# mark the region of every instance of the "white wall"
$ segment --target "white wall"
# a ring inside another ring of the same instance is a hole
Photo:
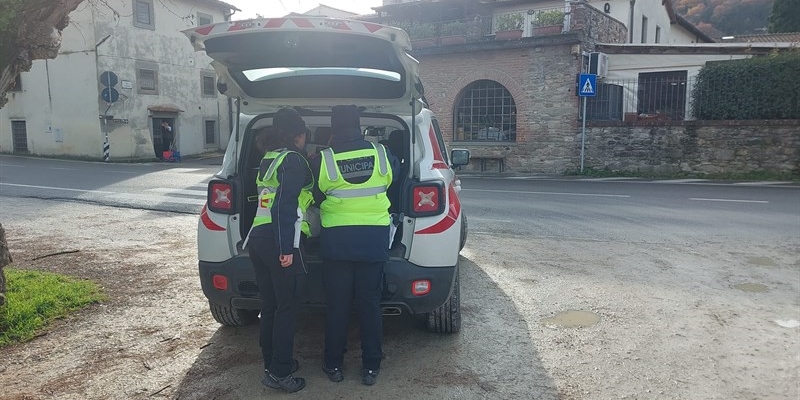
[[[64,30],[62,47],[56,60],[35,60],[32,70],[22,75],[24,92],[9,94],[9,102],[0,112],[0,152],[12,151],[11,120],[26,119],[29,149],[33,154],[102,157],[103,130],[99,116],[106,111],[107,105],[99,96],[101,87],[98,77],[104,70],[113,71],[121,80],[131,82],[132,89],[124,89],[121,81],[114,87],[120,92],[120,100],[108,109],[108,114],[119,120],[127,120],[128,124],[112,123],[108,125],[111,158],[152,158],[155,154],[153,147],[152,117],[174,117],[179,148],[184,155],[225,148],[230,134],[227,98],[215,92],[214,96],[203,96],[201,89],[201,70],[213,74],[209,58],[203,53],[195,53],[186,37],[180,31],[195,26],[198,12],[213,16],[214,22],[223,22],[222,11],[198,3],[185,1],[153,2],[155,30],[133,26],[133,0],[107,0],[108,4],[116,13],[103,6],[92,6],[87,2],[70,14],[71,24]],[[158,71],[158,94],[139,94],[136,73],[137,62],[156,63]],[[217,142],[211,148],[205,144],[204,130],[205,120],[215,120],[217,125]],[[176,114],[154,114],[147,109],[152,106],[172,106],[184,111]],[[55,132],[63,132],[63,142],[55,142]]]
[[[628,29],[633,32],[633,44],[642,44],[642,17],[646,16],[648,20],[647,26],[646,43],[655,44],[656,26],[661,28],[660,43],[671,44],[696,43],[696,37],[687,30],[678,24],[671,24],[666,6],[662,4],[662,0],[636,0],[633,11],[633,27],[630,26],[630,0],[590,0],[589,3],[596,8],[603,11],[606,3],[610,5],[610,15],[625,24]]]

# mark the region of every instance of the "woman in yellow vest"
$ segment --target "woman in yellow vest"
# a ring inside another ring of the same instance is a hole
[[[247,241],[247,246],[255,272],[262,302],[260,333],[260,342],[266,375],[262,381],[265,386],[290,392],[295,392],[305,388],[305,380],[292,375],[299,367],[299,363],[293,357],[293,347],[300,282],[307,272],[300,246],[303,216],[313,199],[311,191],[313,179],[310,167],[302,153],[305,143],[307,129],[303,120],[297,110],[286,108],[278,111],[273,118],[272,132],[266,133],[266,153],[262,159],[256,181],[259,193],[257,211]]]

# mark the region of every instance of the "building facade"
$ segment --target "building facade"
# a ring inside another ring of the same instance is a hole
[[[55,59],[34,61],[31,71],[20,74],[17,85],[9,94],[9,103],[0,110],[0,152],[102,159],[104,144],[107,136],[111,159],[151,159],[161,155],[161,121],[169,123],[174,133],[176,147],[184,156],[223,148],[231,131],[230,104],[227,98],[218,93],[210,58],[195,52],[181,31],[196,26],[228,20],[236,8],[218,0],[175,0],[168,2],[149,0],[109,0],[101,3],[84,3],[70,15],[70,25],[64,30],[59,55]]]
[[[606,1],[511,0],[488,2],[461,0],[442,0],[437,2],[401,2],[376,8],[377,15],[361,17],[405,28],[412,40],[412,55],[420,61],[420,71],[428,106],[438,115],[440,125],[451,147],[469,149],[475,161],[469,168],[490,171],[557,173],[577,169],[580,164],[581,142],[581,99],[576,92],[576,78],[581,72],[607,73],[608,59],[604,60],[602,72],[592,65],[592,55],[600,44],[657,43],[689,44],[713,41],[674,13],[670,3],[664,0]]]

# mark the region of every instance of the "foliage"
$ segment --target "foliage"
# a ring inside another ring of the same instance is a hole
[[[695,118],[705,120],[746,119],[800,119],[800,82],[797,78],[800,74],[800,50],[768,56],[706,64],[699,73],[692,94],[693,107]]]
[[[774,0],[772,11],[770,15],[768,29],[770,33],[800,32],[800,1],[796,0]]]
[[[466,32],[466,26],[465,22],[461,21],[449,21],[451,22],[446,22],[441,25],[441,36],[447,36],[464,35]]]
[[[406,30],[409,36],[412,40],[414,39],[433,38],[436,36],[436,32],[435,25],[430,23],[420,23],[413,25],[409,26]]]
[[[0,347],[32,339],[40,329],[53,320],[65,316],[70,312],[104,299],[99,286],[94,282],[76,279],[52,273],[10,269],[6,271],[8,278],[8,293],[6,306],[0,310]]]
[[[495,31],[502,31],[519,30],[523,29],[524,19],[524,15],[520,13],[510,13],[506,14],[501,14],[496,16],[494,20],[495,26]]]
[[[532,23],[534,27],[552,26],[557,25],[562,25],[564,20],[565,15],[563,11],[559,9],[552,9],[554,10],[540,11],[535,13],[533,19]]]
[[[676,12],[684,17],[690,22],[711,36],[762,33],[761,29],[766,28],[770,10],[775,0],[675,0],[673,4]],[[791,15],[787,13],[787,19]],[[798,0],[787,0],[790,2]]]

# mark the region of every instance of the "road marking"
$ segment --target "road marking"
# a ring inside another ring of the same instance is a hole
[[[605,178],[581,178],[576,180],[583,181],[597,181],[599,182],[612,181],[637,180],[641,178],[633,177],[609,177]]]
[[[87,193],[110,194],[116,193],[115,192],[95,190],[89,190],[68,188],[52,187],[46,186],[30,185],[22,184],[0,183],[0,185],[31,188],[52,190],[71,191]]]
[[[768,201],[750,200],[728,199],[723,199],[701,198],[691,198],[688,200],[701,201],[705,201],[728,202],[751,203],[759,203],[766,204],[770,202]]]
[[[130,193],[115,193],[103,197],[103,200],[115,200],[123,203],[140,202],[164,204],[162,203],[172,203],[194,205],[200,206],[206,203],[206,198],[195,198],[175,197]]]
[[[128,174],[141,174],[141,172],[133,171],[106,171],[104,172],[111,173]]]
[[[628,198],[632,196],[628,195],[603,194],[581,193],[571,193],[549,192],[523,191],[494,190],[482,189],[462,189],[462,191],[477,191],[481,192],[504,193],[533,194],[550,195],[578,196],[597,197],[605,197],[624,198]]]
[[[201,171],[204,171],[204,168],[191,168],[179,167],[177,168],[170,168],[169,170],[170,172],[189,173]]]
[[[0,168],[5,167],[25,167],[22,165],[5,164],[0,164]]]
[[[671,180],[660,180],[654,181],[654,183],[675,184],[694,183],[701,182],[705,182],[710,181],[707,179],[675,179]]]
[[[767,186],[774,185],[783,185],[790,184],[793,182],[789,181],[761,181],[757,182],[742,182],[734,183],[734,185],[741,185],[745,186],[750,185],[763,185]]]
[[[57,167],[49,167],[49,169],[60,170],[78,170],[75,168]]]
[[[151,189],[146,189],[147,192],[153,192],[165,194],[178,194],[196,196],[206,198],[207,196],[207,190],[190,190],[184,189],[162,188],[153,188]]]

